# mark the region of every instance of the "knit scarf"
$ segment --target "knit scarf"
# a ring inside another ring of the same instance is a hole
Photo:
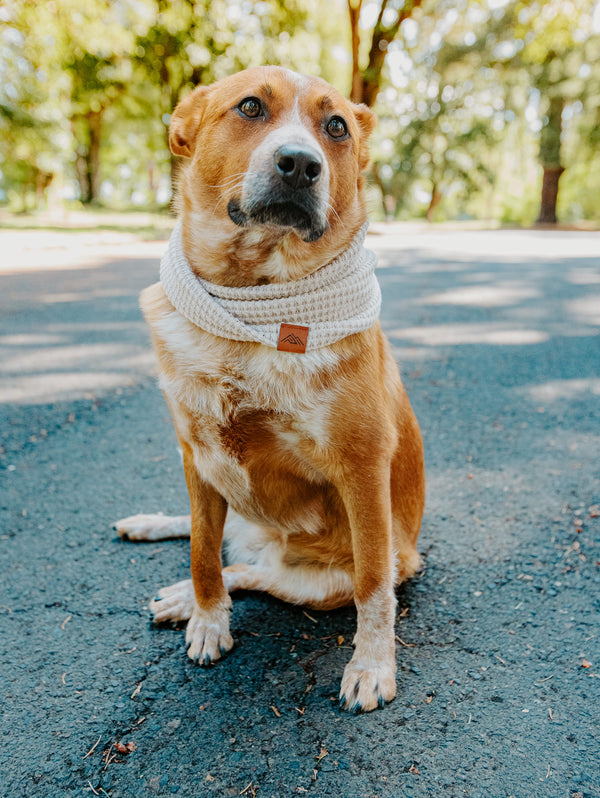
[[[363,225],[348,248],[331,262],[305,277],[295,281],[247,287],[226,287],[209,282],[195,275],[183,252],[180,222],[174,229],[160,267],[160,279],[167,296],[176,310],[196,326],[219,337],[241,341],[257,342],[277,349],[282,325],[303,325],[308,328],[308,340],[304,342],[306,351],[325,347],[352,334],[369,329],[378,319],[381,302],[381,292],[374,271],[377,259],[373,252],[363,247],[368,223]]]

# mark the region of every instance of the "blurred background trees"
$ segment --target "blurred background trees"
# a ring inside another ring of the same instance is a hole
[[[171,113],[178,100],[193,87],[260,63],[272,63],[324,77],[355,101],[371,104],[379,115],[369,184],[372,217],[394,219],[421,217],[434,220],[482,218],[516,223],[600,221],[600,0],[332,0],[326,5],[315,0],[56,0],[6,0],[0,7],[0,202],[20,212],[58,203],[149,208],[168,207],[176,164],[169,153],[166,136]]]

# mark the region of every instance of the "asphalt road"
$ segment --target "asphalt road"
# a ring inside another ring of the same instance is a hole
[[[237,594],[231,622],[236,648],[212,669],[195,668],[185,655],[183,631],[150,625],[147,604],[159,587],[187,577],[188,542],[137,544],[120,541],[110,527],[115,519],[138,512],[185,513],[188,499],[168,413],[155,383],[148,341],[137,305],[138,290],[155,279],[162,243],[137,243],[131,237],[0,233],[0,574],[0,740],[0,795],[4,798],[72,796],[324,796],[393,798],[397,796],[590,798],[600,795],[600,234],[536,232],[466,232],[399,228],[369,237],[380,256],[384,325],[392,341],[425,438],[429,500],[420,543],[426,570],[398,592],[398,697],[383,710],[355,717],[340,711],[336,702],[343,665],[349,659],[355,611],[307,612],[259,594]]]

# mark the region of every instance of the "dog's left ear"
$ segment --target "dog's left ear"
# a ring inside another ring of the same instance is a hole
[[[185,157],[192,157],[201,120],[204,96],[208,87],[202,86],[197,88],[177,105],[171,117],[169,132],[169,145],[173,153]]]
[[[360,131],[359,156],[359,166],[361,170],[366,169],[369,163],[370,157],[368,146],[368,140],[376,125],[376,116],[366,104],[354,104],[353,109]]]

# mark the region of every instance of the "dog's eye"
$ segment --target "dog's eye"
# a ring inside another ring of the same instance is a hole
[[[249,97],[241,101],[238,106],[239,111],[245,116],[249,118],[256,118],[262,115],[263,111],[261,101],[254,97]]]
[[[326,131],[332,138],[339,139],[347,135],[348,131],[347,125],[344,119],[338,116],[333,116],[326,125]]]

